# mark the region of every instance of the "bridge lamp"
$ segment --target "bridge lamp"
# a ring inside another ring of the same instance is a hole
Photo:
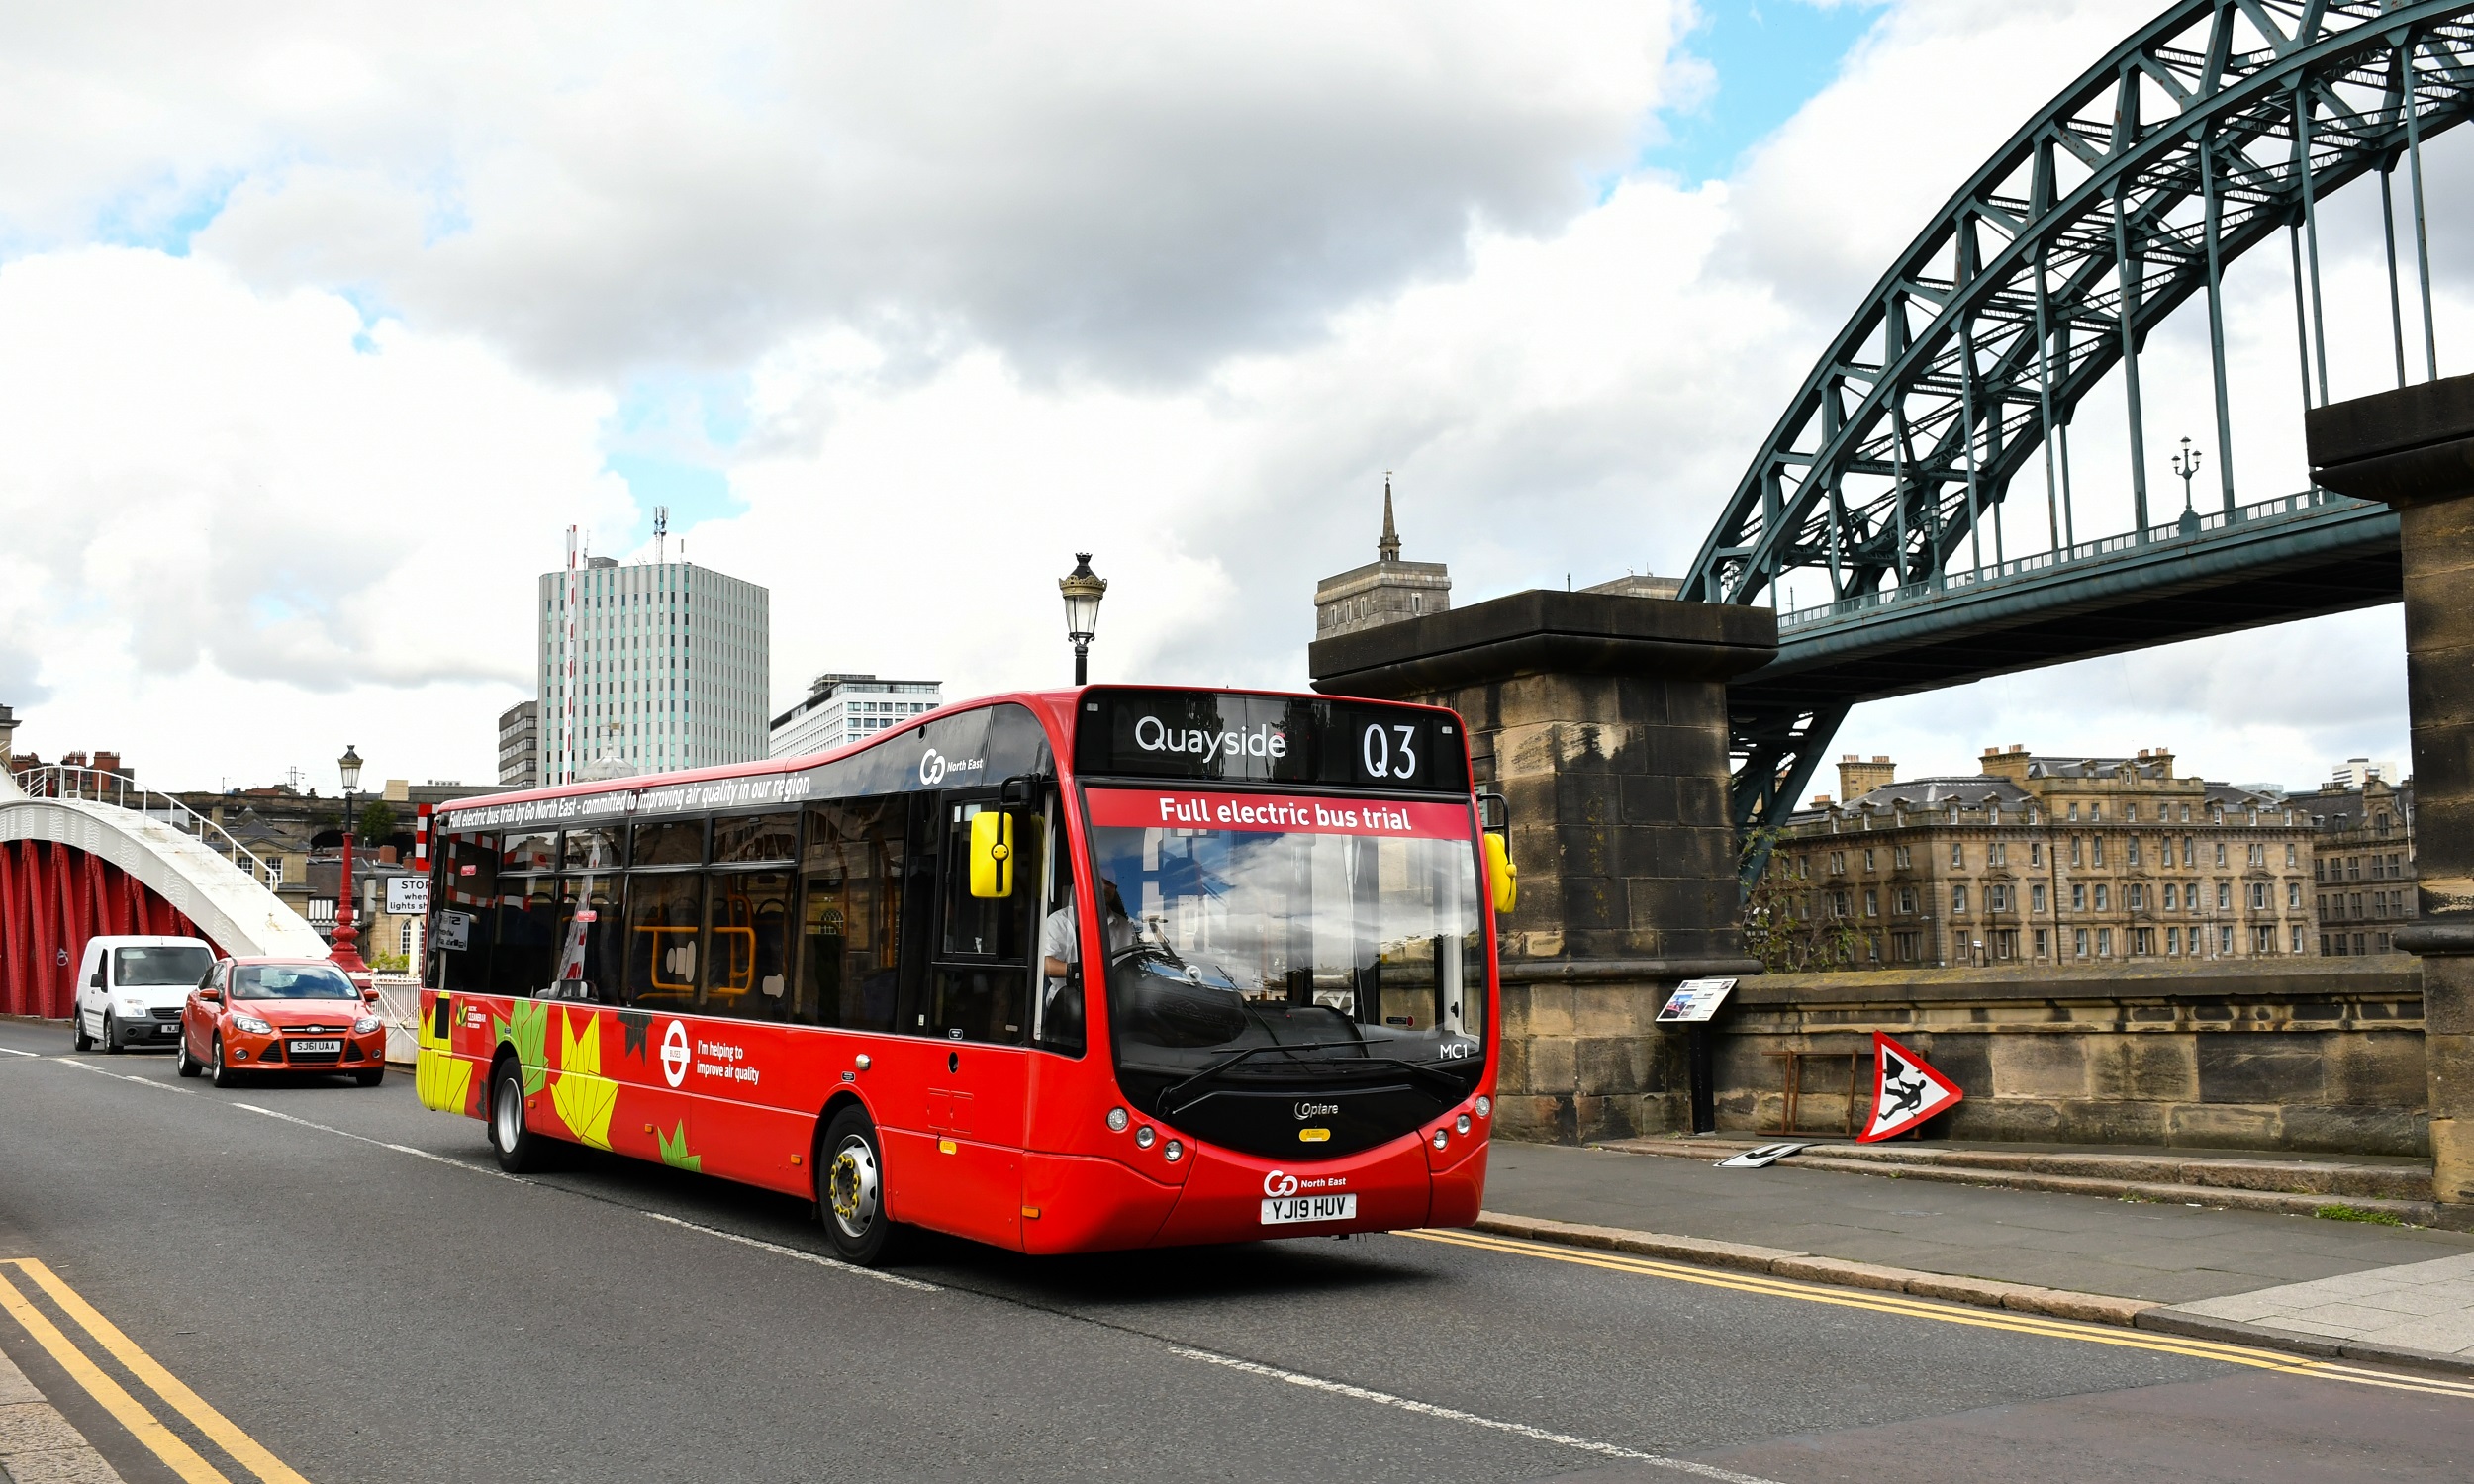
[[[355,947],[357,932],[352,918],[355,793],[359,786],[363,763],[354,746],[347,744],[347,750],[337,761],[346,806],[335,921],[330,959],[357,984],[365,984],[371,973]]]
[[[1091,553],[1077,553],[1078,565],[1073,572],[1059,581],[1066,611],[1068,637],[1075,650],[1075,685],[1087,685],[1087,659],[1089,646],[1094,636],[1097,613],[1107,586],[1106,581],[1095,575],[1090,565]]]

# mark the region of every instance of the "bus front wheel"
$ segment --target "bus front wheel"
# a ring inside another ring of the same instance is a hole
[[[822,1225],[838,1256],[856,1265],[872,1267],[891,1261],[896,1246],[897,1225],[886,1215],[883,1197],[883,1159],[878,1134],[868,1116],[856,1106],[842,1108],[828,1123],[819,1144],[819,1158],[816,1163],[817,1203]]]

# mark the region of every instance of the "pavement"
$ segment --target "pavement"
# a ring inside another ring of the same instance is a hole
[[[407,1077],[368,1089],[312,1074],[228,1089],[174,1078],[168,1057],[71,1055],[58,1027],[0,1024],[0,1276],[20,1306],[0,1310],[0,1352],[128,1484],[184,1478],[351,1480],[931,1480],[1569,1481],[1601,1484],[1697,1478],[1777,1484],[1881,1476],[1922,1484],[1992,1478],[2460,1481],[2474,1449],[2474,1382],[2169,1335],[1462,1231],[1280,1241],[1048,1260],[929,1239],[898,1269],[867,1274],[834,1262],[806,1203],[703,1176],[577,1151],[552,1170],[516,1179],[495,1170],[476,1122],[420,1110]],[[1552,1163],[1627,1157],[1504,1147],[1513,1187]],[[173,1443],[204,1459],[205,1474],[166,1465]],[[65,1337],[52,1350],[24,1312]]]
[[[2192,1331],[2283,1344],[2307,1353],[2361,1353],[2383,1346],[2402,1358],[2458,1357],[2474,1370],[2474,1234],[2288,1215],[1796,1168],[1792,1159],[1760,1169],[1725,1169],[1709,1161],[1585,1148],[1498,1143],[1490,1165],[1487,1207],[1505,1217],[1532,1219],[1522,1232],[1543,1236],[1537,1220],[1826,1258],[1895,1273],[1943,1275],[2121,1301],[2106,1317],[2119,1324],[2215,1320]],[[1847,1280],[1881,1287],[1880,1280],[1850,1273]]]

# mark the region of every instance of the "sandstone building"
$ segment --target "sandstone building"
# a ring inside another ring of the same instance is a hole
[[[1383,518],[1378,561],[1323,579],[1314,594],[1317,641],[1449,610],[1451,581],[1445,563],[1404,561],[1400,557],[1400,541],[1394,519],[1390,481],[1385,477]]]
[[[2174,776],[2172,754],[2158,749],[2131,758],[2043,757],[2017,747],[1985,750],[1979,776],[1896,781],[1888,758],[1841,762],[1843,803],[1823,794],[1791,819],[1774,847],[1768,870],[1789,873],[1786,902],[1802,919],[1825,915],[1854,927],[1866,965],[1931,967],[2013,963],[2087,966],[2130,960],[2195,961],[2303,956],[2319,952],[2312,876],[2315,826],[2275,792]]]

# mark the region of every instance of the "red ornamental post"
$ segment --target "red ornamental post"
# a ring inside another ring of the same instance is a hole
[[[357,788],[362,762],[355,748],[349,747],[338,761],[346,808],[340,878],[334,930],[332,937],[331,960],[357,984],[367,987],[371,980],[371,971],[355,947],[356,932],[353,910],[353,856],[354,792]]]

